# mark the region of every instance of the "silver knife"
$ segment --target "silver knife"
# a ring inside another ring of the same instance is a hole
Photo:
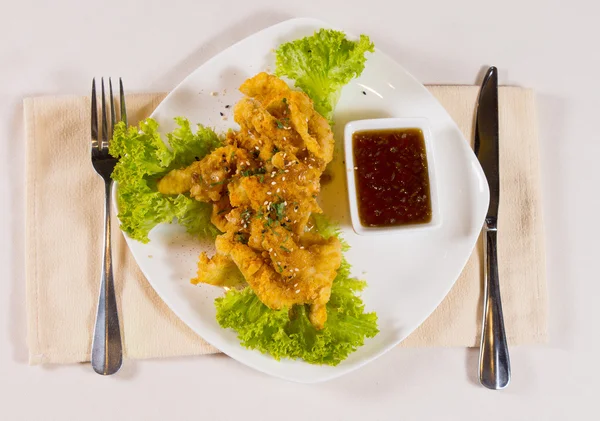
[[[490,389],[503,389],[509,384],[511,375],[509,354],[504,326],[499,283],[497,251],[497,222],[500,192],[499,185],[499,134],[498,111],[498,79],[496,67],[490,67],[487,72],[483,81],[479,95],[477,111],[474,149],[488,181],[490,193],[490,202],[483,229],[484,255],[484,294],[482,332],[479,361],[479,379],[481,384]]]

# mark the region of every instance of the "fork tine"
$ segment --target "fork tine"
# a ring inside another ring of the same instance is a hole
[[[110,109],[110,116],[111,120],[110,133],[109,139],[112,139],[114,128],[116,124],[115,109],[114,99],[113,96],[112,81],[110,77],[109,78],[109,87]]]
[[[92,85],[91,109],[91,135],[92,141],[97,143],[98,139],[98,123],[97,108],[96,91],[95,82],[95,78],[93,78]]]
[[[106,100],[104,83],[103,78],[101,78],[102,84],[102,127],[101,140],[102,138],[101,149],[103,150],[108,147],[108,122],[107,115]]]
[[[119,78],[120,90],[120,120],[124,122],[126,127],[128,125],[126,107],[124,90],[122,80],[123,79]]]

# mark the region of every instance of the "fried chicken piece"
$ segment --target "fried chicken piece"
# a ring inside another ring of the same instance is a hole
[[[157,182],[158,191],[164,194],[177,194],[189,192],[192,197],[199,201],[208,202],[215,202],[219,201],[229,179],[235,174],[241,171],[250,170],[257,165],[254,159],[247,150],[228,145],[216,149],[201,160],[193,163],[185,168],[172,170]]]
[[[265,129],[272,131],[272,122],[287,129],[292,129],[303,139],[303,146],[324,164],[321,169],[324,169],[326,164],[332,160],[334,147],[333,134],[330,128],[328,121],[314,110],[312,100],[304,93],[290,90],[286,83],[277,77],[262,72],[244,82],[240,88],[241,92],[259,102],[266,110],[271,119],[259,115],[254,119],[247,119],[247,113],[236,114],[235,119],[243,128],[243,122],[252,121],[251,126],[256,127],[256,120],[260,121],[262,128],[261,133],[265,133]],[[257,115],[256,110],[249,115]],[[247,104],[240,107],[245,109]],[[285,124],[288,119],[290,124]]]
[[[312,101],[304,93],[290,90],[286,83],[275,76],[261,73],[243,83],[240,89],[246,96],[234,107],[234,118],[241,130],[227,132],[223,146],[187,168],[171,171],[157,183],[160,192],[167,194],[190,193],[196,200],[213,203],[211,222],[224,233],[216,238],[217,253],[210,259],[204,252],[199,258],[198,275],[192,282],[216,285],[238,285],[244,278],[263,303],[273,309],[305,304],[310,306],[309,319],[317,329],[323,328],[327,318],[326,304],[330,297],[332,284],[341,262],[341,246],[337,237],[326,238],[306,231],[311,214],[322,212],[316,200],[320,190],[320,177],[333,155],[334,141],[328,122],[314,110]]]
[[[249,97],[254,98],[260,102],[265,108],[274,102],[278,102],[291,91],[286,82],[275,76],[262,71],[253,77],[248,79],[240,86],[239,90],[245,95]]]
[[[245,283],[245,279],[235,263],[227,256],[220,254],[215,254],[212,258],[208,258],[206,254],[202,253],[199,258],[198,265],[197,277],[192,279],[190,283],[194,284],[203,283],[217,286],[234,287]]]
[[[323,309],[331,294],[331,286],[341,262],[341,243],[334,237],[324,240],[319,244],[315,243],[303,249],[290,238],[283,242],[275,237],[283,237],[288,230],[279,227],[264,236],[263,247],[267,249],[268,256],[246,245],[235,241],[231,232],[217,237],[216,244],[218,252],[215,256],[228,255],[235,263],[248,283],[261,301],[270,308],[278,309],[296,304],[310,304],[309,320],[318,329],[322,329],[326,320],[326,313]]]

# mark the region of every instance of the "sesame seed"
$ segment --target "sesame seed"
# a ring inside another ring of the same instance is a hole
[[[270,247],[268,251],[271,252],[272,252],[273,249],[271,248]]]
[[[286,177],[284,177],[286,176],[282,177],[282,181],[285,181]]]
[[[295,272],[299,272],[299,268],[295,268],[295,270],[294,268]]]
[[[222,116],[221,119],[222,120],[224,121],[228,119],[227,118],[226,116]]]
[[[301,246],[300,249],[303,250],[306,248],[303,246]]]
[[[272,194],[272,192],[268,192],[265,194],[270,195]]]
[[[256,148],[254,149],[259,150],[259,147],[257,146],[254,147]]]
[[[264,203],[265,207],[268,203],[268,201],[265,201]]]
[[[299,289],[294,292],[297,294],[301,291]]]
[[[285,169],[284,171],[285,173],[289,173],[289,169]]]
[[[270,184],[272,185],[276,185],[276,182],[274,181]]]
[[[284,201],[284,205],[287,206],[287,201]],[[286,219],[287,219],[287,218],[286,217]]]
[[[359,168],[356,166],[353,168],[356,170]]]
[[[286,140],[286,137],[284,135],[283,140]]]
[[[298,283],[296,283],[295,282],[294,287],[297,287]]]
[[[219,112],[220,116],[224,116],[223,112]]]
[[[279,193],[280,192],[280,188],[277,188],[276,192]]]
[[[214,91],[209,94],[214,97],[215,96],[217,96],[217,92],[214,92]]]

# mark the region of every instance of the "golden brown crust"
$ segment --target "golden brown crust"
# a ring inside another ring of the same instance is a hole
[[[322,211],[315,200],[320,190],[320,177],[333,155],[334,141],[328,122],[314,110],[312,102],[304,93],[291,91],[285,82],[275,76],[261,73],[243,83],[240,89],[246,96],[235,105],[234,118],[241,130],[227,132],[224,146],[186,168],[169,172],[158,184],[159,190],[166,194],[190,193],[196,200],[213,203],[212,223],[225,234],[216,237],[217,254],[211,258],[202,253],[198,265],[198,277],[192,281],[220,285],[237,285],[242,276],[264,304],[274,309],[300,304],[310,304],[309,319],[316,328],[322,329],[327,318],[326,304],[329,300],[333,280],[341,263],[341,244],[336,237],[325,239],[317,234],[305,232],[311,215]]]

